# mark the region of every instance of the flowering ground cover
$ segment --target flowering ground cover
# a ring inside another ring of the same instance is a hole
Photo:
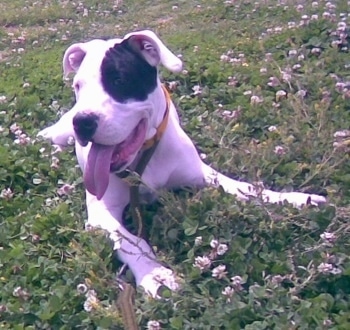
[[[102,36],[119,36],[136,29],[151,28],[184,60],[184,72],[174,75],[162,70],[163,77],[179,110],[183,126],[196,143],[203,159],[228,175],[281,191],[296,190],[327,195],[328,203],[320,208],[308,207],[298,210],[289,205],[268,205],[258,199],[243,203],[217,189],[210,188],[199,191],[163,192],[158,203],[144,209],[143,216],[150,238],[159,258],[175,270],[181,284],[180,292],[163,292],[166,299],[153,300],[137,289],[136,314],[141,329],[350,329],[350,262],[349,258],[350,180],[349,154],[350,138],[350,110],[349,1],[297,1],[287,0],[243,1],[202,0],[158,1],[135,0],[37,1],[14,0],[0,2],[0,325],[4,329],[123,329],[122,319],[116,307],[119,288],[115,279],[121,265],[113,259],[112,246],[101,230],[84,231],[86,215],[81,173],[76,164],[73,146],[57,154],[47,142],[36,139],[37,132],[57,120],[74,102],[70,82],[62,79],[61,64],[63,51],[72,43]]]

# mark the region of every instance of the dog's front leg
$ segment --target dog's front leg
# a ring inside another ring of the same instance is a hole
[[[325,204],[326,200],[323,196],[298,192],[284,192],[282,193],[266,189],[258,185],[253,185],[245,182],[234,180],[216,171],[206,164],[202,163],[202,170],[206,184],[214,186],[222,186],[226,192],[234,195],[241,200],[247,200],[252,197],[261,197],[264,202],[273,203],[280,203],[286,201],[290,203],[295,207],[299,208],[306,204],[314,205]]]
[[[166,286],[172,290],[177,290],[178,288],[174,273],[169,269],[161,265],[157,260],[150,246],[142,239],[132,234],[125,229],[119,220],[122,219],[122,211],[125,205],[117,206],[114,198],[114,205],[109,205],[108,201],[98,200],[87,192],[87,197],[88,218],[87,225],[90,227],[99,227],[107,231],[114,244],[114,248],[117,253],[120,260],[128,265],[135,277],[136,284],[142,286],[147,293],[154,297],[158,297],[158,289],[162,286]]]
[[[67,112],[54,124],[42,130],[38,134],[38,136],[51,141],[54,144],[63,147],[68,145],[69,139],[75,136],[73,125],[73,118],[77,111],[73,108]]]

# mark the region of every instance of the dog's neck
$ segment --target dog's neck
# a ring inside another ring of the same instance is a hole
[[[160,123],[156,129],[156,133],[152,137],[145,141],[145,142],[142,149],[145,150],[150,148],[161,139],[167,127],[170,109],[171,104],[171,100],[170,95],[165,86],[163,85],[162,84],[162,89],[164,93],[166,102],[165,109],[162,121]]]
[[[129,169],[121,172],[116,173],[117,177],[124,178],[129,175],[129,170],[137,172],[141,176],[144,170],[156,149],[158,144],[166,130],[167,129],[170,111],[171,105],[171,99],[170,95],[168,91],[163,84],[161,87],[163,93],[165,97],[165,108],[163,112],[162,111],[163,116],[162,120],[156,128],[155,134],[150,138],[145,141],[142,148],[136,158],[133,162],[129,167]]]

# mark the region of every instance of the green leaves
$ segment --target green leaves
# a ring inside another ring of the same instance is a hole
[[[187,236],[191,236],[195,234],[196,234],[199,225],[199,221],[198,220],[186,218],[182,224],[184,230],[184,234]]]

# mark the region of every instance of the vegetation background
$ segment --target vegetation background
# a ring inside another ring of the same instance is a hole
[[[176,270],[183,287],[164,300],[153,300],[138,289],[136,304],[137,319],[141,329],[350,329],[350,269],[349,250],[350,210],[349,133],[350,111],[349,0],[316,1],[271,0],[257,1],[189,0],[167,1],[125,0],[39,1],[8,0],[0,2],[0,328],[5,329],[124,329],[115,304],[119,291],[115,276],[121,265],[112,261],[111,245],[103,232],[84,232],[85,206],[81,174],[76,165],[73,147],[55,155],[49,143],[35,139],[37,132],[57,120],[74,102],[69,81],[62,80],[61,63],[63,52],[70,44],[101,36],[121,36],[135,29],[152,28],[175,53],[182,57],[185,67],[181,74],[162,73],[178,106],[184,128],[196,143],[204,159],[233,177],[252,182],[264,182],[265,186],[278,190],[297,190],[328,195],[328,204],[320,208],[306,207],[298,211],[289,205],[267,205],[258,200],[242,203],[216,189],[163,194],[159,203],[144,210],[144,218],[158,257]]]

